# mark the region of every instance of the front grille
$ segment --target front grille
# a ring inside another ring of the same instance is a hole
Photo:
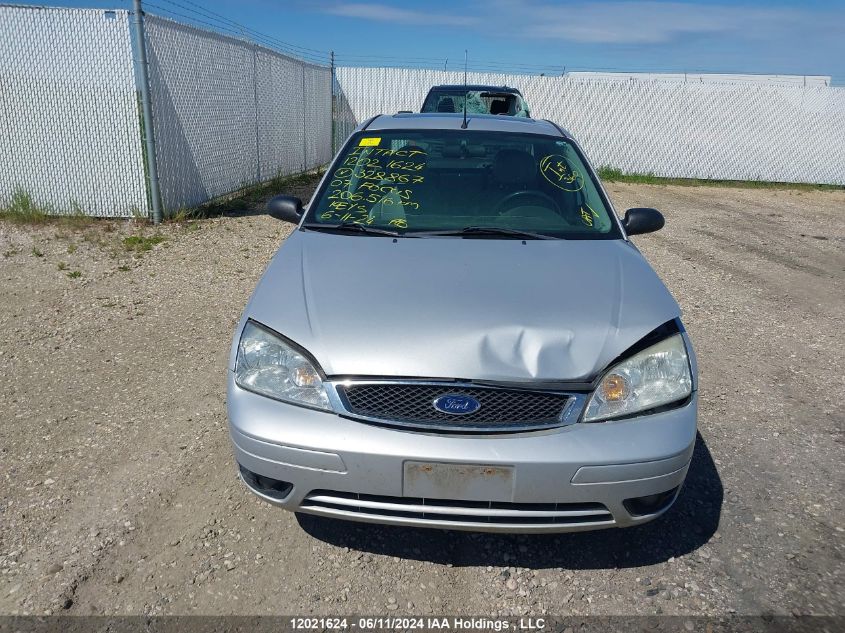
[[[466,527],[492,525],[515,528],[563,525],[594,527],[612,525],[614,520],[608,509],[601,503],[531,503],[487,502],[386,496],[322,490],[313,490],[300,505],[301,510],[323,515],[349,519],[376,520],[386,522],[411,522],[419,524],[458,525],[462,524]]]
[[[353,415],[401,425],[460,430],[525,430],[560,425],[562,413],[571,397],[565,394],[523,390],[514,390],[473,386],[418,384],[381,383],[377,384],[355,384],[338,387],[347,409]],[[451,415],[440,411],[434,407],[434,400],[446,394],[469,396],[477,400],[481,406],[477,411],[463,415]]]

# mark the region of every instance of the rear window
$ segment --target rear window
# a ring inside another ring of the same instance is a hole
[[[390,131],[360,133],[351,139],[333,166],[333,170],[310,206],[306,222],[333,224],[351,222],[408,233],[454,230],[478,226],[520,230],[556,237],[583,239],[617,239],[621,235],[590,172],[575,147],[561,137],[464,130]]]
[[[470,91],[466,92],[446,91],[433,91],[428,95],[423,105],[421,112],[426,113],[458,113],[463,112],[465,98],[467,114],[496,114],[529,117],[527,106],[517,94],[491,91]]]

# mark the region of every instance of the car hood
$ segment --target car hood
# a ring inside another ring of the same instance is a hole
[[[578,381],[591,379],[619,355],[660,324],[679,316],[679,307],[644,258],[630,243],[620,240],[514,240],[441,237],[405,239],[296,230],[277,253],[255,291],[244,316],[263,323],[308,350],[329,376],[390,376],[502,381]]]

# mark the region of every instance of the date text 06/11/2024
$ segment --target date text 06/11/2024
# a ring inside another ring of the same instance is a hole
[[[545,629],[545,620],[541,618],[518,618],[513,620],[506,618],[501,619],[448,617],[411,617],[394,616],[390,617],[362,617],[358,618],[336,617],[294,617],[289,620],[292,629],[298,630],[357,629],[362,631],[413,630],[493,631],[498,632],[508,630],[541,631]]]

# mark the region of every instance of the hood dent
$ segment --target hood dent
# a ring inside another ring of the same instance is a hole
[[[493,379],[533,378],[557,374],[561,368],[560,359],[570,356],[570,349],[575,333],[565,329],[548,330],[504,325],[480,334],[477,343],[479,361]]]
[[[657,326],[680,315],[677,304],[639,253],[622,241],[547,241],[522,243],[515,240],[470,240],[443,238],[399,240],[296,231],[273,259],[247,309],[247,315],[286,336],[310,352],[329,376],[391,376],[509,382],[540,381],[554,382],[592,380],[606,365]]]

